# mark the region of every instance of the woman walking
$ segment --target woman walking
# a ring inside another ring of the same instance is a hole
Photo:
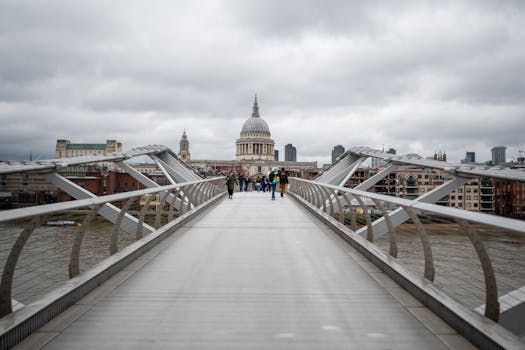
[[[232,199],[233,195],[234,188],[237,183],[238,186],[238,182],[233,172],[230,172],[228,177],[226,179],[226,183],[228,191],[229,197],[229,199]]]

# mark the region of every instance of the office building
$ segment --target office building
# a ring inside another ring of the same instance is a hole
[[[335,162],[339,156],[340,156],[345,152],[345,148],[341,145],[338,145],[334,147],[332,151],[332,164],[335,163]]]
[[[297,161],[296,148],[291,144],[287,144],[285,147],[285,161],[293,161],[293,162]]]
[[[496,146],[491,149],[492,155],[492,165],[498,165],[506,163],[506,147],[504,146]]]
[[[466,156],[464,162],[465,163],[475,163],[476,161],[475,156],[475,152],[466,152]]]

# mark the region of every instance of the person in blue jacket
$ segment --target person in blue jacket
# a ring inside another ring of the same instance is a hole
[[[243,191],[244,177],[242,173],[241,174],[240,173],[238,178],[239,188],[239,192],[242,192]]]
[[[266,179],[263,175],[260,179],[260,187],[263,192],[267,191],[266,190]]]

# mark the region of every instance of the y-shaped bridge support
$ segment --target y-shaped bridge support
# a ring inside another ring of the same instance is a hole
[[[471,179],[462,177],[456,177],[422,196],[416,199],[415,202],[428,203],[434,203],[442,198],[457,188],[467,183]],[[395,228],[406,221],[410,218],[403,208],[399,207],[390,214],[391,223]],[[388,232],[388,226],[383,216],[372,223],[373,233],[373,238],[381,236]],[[369,229],[365,226],[355,232],[365,238]],[[362,187],[366,189],[366,186]]]
[[[123,162],[118,162],[118,166],[122,168],[129,174],[138,181],[148,188],[160,187],[160,185],[146,176],[141,173],[131,166]],[[187,200],[183,201],[179,198],[175,197],[171,192],[165,200],[172,205],[175,205],[175,207],[179,208],[183,205],[187,205]],[[170,183],[175,184],[172,179],[168,176]],[[159,198],[162,200],[164,198]]]
[[[56,173],[45,174],[46,179],[59,188],[63,190],[71,196],[77,199],[97,198],[97,196],[72,182]],[[110,203],[106,203],[98,212],[98,213],[113,223],[115,223],[119,217],[120,209]],[[136,217],[126,214],[123,219],[121,225],[121,229],[131,234],[137,232],[139,223]],[[143,230],[149,233],[154,231],[154,228],[144,223],[142,225]]]

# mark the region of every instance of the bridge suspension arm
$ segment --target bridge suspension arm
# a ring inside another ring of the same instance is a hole
[[[95,195],[58,174],[56,173],[53,173],[45,175],[46,179],[76,199],[100,198]],[[113,223],[115,223],[120,213],[120,209],[110,203],[106,203],[100,210],[98,213]],[[129,233],[133,233],[137,231],[138,220],[134,217],[126,213],[120,228]],[[153,227],[143,223],[143,228],[147,233],[154,231]]]

